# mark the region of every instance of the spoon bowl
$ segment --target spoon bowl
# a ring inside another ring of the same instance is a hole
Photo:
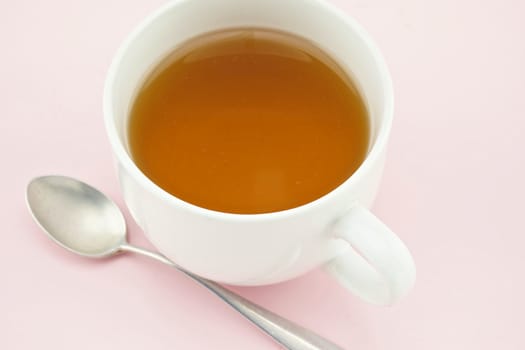
[[[107,197],[99,191],[88,185],[71,178],[63,176],[44,176],[33,179],[27,187],[26,200],[33,217],[42,229],[50,238],[63,247],[75,253],[88,257],[100,258],[109,256],[119,252],[121,246],[126,243],[126,225],[125,220],[119,208]]]

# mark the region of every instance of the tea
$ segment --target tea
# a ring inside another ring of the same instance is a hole
[[[175,50],[153,70],[138,93],[131,110],[128,128],[128,142],[132,157],[143,173],[164,190],[183,200],[201,207],[222,212],[246,214],[275,212],[300,206],[321,197],[334,189],[351,176],[366,157],[369,139],[369,123],[365,103],[348,75],[324,52],[308,40],[283,32],[257,28],[240,28],[209,33],[190,40]]]

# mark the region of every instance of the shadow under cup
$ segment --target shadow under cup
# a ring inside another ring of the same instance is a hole
[[[393,96],[390,78],[381,56],[364,31],[350,19],[322,1],[312,0],[231,0],[215,1],[199,0],[189,1],[183,0],[170,3],[145,20],[130,36],[120,49],[112,65],[105,85],[104,110],[107,132],[118,163],[119,177],[126,202],[133,216],[155,246],[164,254],[185,268],[200,275],[226,283],[246,285],[266,284],[288,279],[303,273],[329,260],[346,249],[348,245],[337,240],[328,240],[325,235],[331,223],[357,201],[366,206],[370,206],[378,187],[384,160],[384,152],[390,128],[393,110]],[[241,27],[269,28],[291,33],[308,39],[334,59],[353,80],[365,102],[370,120],[370,138],[368,155],[357,171],[338,188],[319,199],[299,207],[275,213],[248,215],[220,213],[194,206],[178,199],[163,190],[146,177],[133,162],[129,151],[127,137],[127,123],[134,100],[144,80],[157,65],[180,44],[198,35],[223,29]]]

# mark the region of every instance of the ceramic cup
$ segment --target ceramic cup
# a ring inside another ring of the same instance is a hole
[[[158,250],[184,268],[206,278],[233,285],[264,285],[291,279],[321,265],[342,284],[355,294],[374,304],[392,304],[411,288],[415,279],[415,267],[409,251],[396,235],[368,210],[379,186],[393,114],[393,95],[390,77],[382,57],[370,38],[356,22],[347,15],[321,0],[180,0],[169,3],[147,18],[128,38],[118,52],[109,71],[104,91],[104,111],[106,128],[118,168],[118,174],[125,201],[135,219]],[[367,157],[357,171],[335,190],[314,201],[293,209],[265,214],[232,214],[208,210],[185,202],[166,192],[145,176],[135,164],[130,156],[127,140],[127,124],[133,100],[144,79],[159,62],[179,45],[190,38],[208,32],[231,27],[265,27],[290,32],[311,40],[335,59],[353,78],[366,102],[371,120],[370,146]]]

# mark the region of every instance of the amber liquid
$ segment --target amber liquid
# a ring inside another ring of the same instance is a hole
[[[223,212],[247,214],[273,212],[293,208],[315,200],[333,190],[351,176],[363,161],[367,151],[369,136],[369,125],[367,113],[363,100],[353,84],[332,59],[310,42],[287,33],[253,28],[214,32],[192,39],[176,50],[152,72],[137,95],[130,115],[128,141],[133,159],[146,176],[166,191],[183,200],[201,207]]]

